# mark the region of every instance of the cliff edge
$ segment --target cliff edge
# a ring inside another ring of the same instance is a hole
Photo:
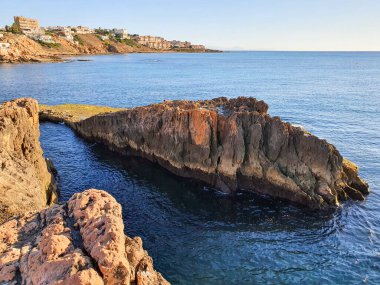
[[[14,216],[30,211],[40,210],[56,201],[56,190],[54,178],[49,168],[51,164],[45,161],[39,140],[39,119],[38,115],[39,111],[37,101],[30,99],[19,99],[0,104],[0,214],[0,223]]]
[[[153,267],[153,260],[143,248],[141,239],[137,237],[132,239],[124,235],[124,228],[121,207],[111,195],[104,191],[91,189],[82,193],[74,194],[70,200],[63,205],[55,205],[50,208],[9,221],[0,226],[0,284],[39,284],[96,285],[104,284],[117,285],[121,284],[152,285],[164,285],[169,284]]]
[[[199,179],[227,193],[233,193],[239,190],[250,191],[295,202],[313,208],[336,207],[340,202],[348,199],[363,200],[368,191],[368,186],[358,175],[358,169],[356,165],[343,158],[334,146],[299,128],[267,114],[268,106],[265,102],[250,98],[241,97],[236,99],[219,98],[205,101],[166,101],[162,103],[94,116],[78,121],[67,120],[70,126],[86,139],[103,143],[111,148],[124,154],[144,157],[159,164],[179,176]],[[49,112],[44,112],[47,118]]]

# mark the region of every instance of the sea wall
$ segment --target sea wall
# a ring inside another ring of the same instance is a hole
[[[104,191],[92,189],[79,194],[74,194],[68,202],[62,205],[56,205],[36,213],[27,214],[21,217],[13,219],[0,226],[0,284],[37,284],[98,285],[102,284],[117,285],[121,284],[152,285],[164,285],[169,284],[153,267],[153,262],[151,258],[142,246],[142,242],[139,237],[131,238],[125,235],[121,207],[111,195]]]
[[[168,101],[158,104],[111,113],[97,115],[71,124],[77,133],[89,140],[103,143],[112,149],[124,154],[144,157],[159,164],[179,176],[199,179],[226,193],[234,193],[239,190],[250,191],[295,202],[313,208],[336,207],[340,202],[348,199],[363,200],[368,191],[368,186],[358,175],[357,166],[342,157],[337,149],[326,141],[315,136],[278,118],[267,114],[268,106],[265,102],[250,98],[241,97],[236,99],[219,98],[205,101]]]
[[[57,197],[56,192],[56,188],[50,162],[45,161],[39,140],[39,129],[38,106],[37,101],[30,99],[18,99],[13,101],[4,103],[0,105],[0,210],[0,223],[1,223],[13,216],[22,214],[26,212],[39,210],[55,202]]]

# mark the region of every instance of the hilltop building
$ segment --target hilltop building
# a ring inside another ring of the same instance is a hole
[[[30,34],[39,33],[41,30],[38,20],[28,18],[21,16],[15,16],[14,18],[14,22],[16,26],[22,33],[26,34]]]
[[[169,49],[171,48],[171,44],[163,38],[161,37],[151,36],[147,35],[149,36],[138,36],[134,39],[140,44],[146,46],[150,48],[159,49]]]
[[[200,50],[205,50],[205,46],[203,45],[191,45],[192,50],[193,49]]]
[[[74,42],[74,40],[73,31],[68,27],[59,26],[55,26],[53,27],[49,27],[45,28],[45,30],[56,33],[58,35],[62,38],[68,41],[73,42]]]
[[[89,34],[94,33],[94,30],[90,28],[82,26],[78,26],[71,29],[78,34]]]
[[[122,39],[128,39],[130,38],[128,33],[127,29],[113,29],[113,31],[116,37],[118,37]]]

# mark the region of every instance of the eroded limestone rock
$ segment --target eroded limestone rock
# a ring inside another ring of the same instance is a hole
[[[143,248],[141,239],[137,237],[133,239],[124,235],[124,227],[122,216],[121,207],[111,195],[104,191],[92,189],[75,195],[64,205],[56,205],[36,213],[31,213],[9,221],[0,226],[0,280],[0,284],[65,284],[70,285],[83,284],[87,285],[106,284],[115,284],[160,285],[169,284],[160,274],[154,270],[152,260]]]
[[[11,217],[30,211],[40,210],[48,205],[52,204],[56,199],[56,189],[53,176],[50,170],[51,162],[48,166],[44,158],[39,139],[38,105],[36,100],[30,99],[18,99],[0,105],[0,214],[0,224]]]
[[[267,114],[268,106],[265,102],[250,98],[241,97],[236,99],[219,98],[205,101],[170,101],[108,114],[100,114],[72,124],[73,128],[82,136],[90,140],[100,142],[121,153],[141,156],[156,162],[176,174],[185,177],[198,178],[225,192],[233,193],[240,189],[256,192],[292,201],[313,208],[320,208],[334,206],[347,199],[362,200],[368,192],[368,186],[358,175],[357,167],[343,158],[335,147],[326,141],[308,133],[301,129]]]

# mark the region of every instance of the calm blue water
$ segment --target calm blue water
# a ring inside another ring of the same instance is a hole
[[[208,99],[221,96],[232,97],[243,95],[262,99],[270,104],[270,113],[293,123],[300,124],[313,133],[327,139],[338,147],[342,154],[358,164],[362,175],[370,184],[372,191],[365,202],[346,204],[336,211],[327,213],[311,212],[284,203],[267,200],[254,196],[243,195],[232,199],[215,193],[201,183],[176,177],[164,170],[143,160],[123,157],[108,151],[101,146],[85,142],[63,125],[41,124],[41,142],[46,155],[53,159],[59,172],[62,200],[66,200],[74,193],[92,187],[108,190],[123,206],[127,234],[142,236],[144,244],[154,259],[156,267],[172,284],[321,284],[380,284],[380,53],[318,53],[244,52],[216,54],[142,54],[88,57],[94,61],[47,64],[0,65],[0,101],[26,96],[33,97],[46,104],[81,103],[126,107],[149,104],[167,99]]]

